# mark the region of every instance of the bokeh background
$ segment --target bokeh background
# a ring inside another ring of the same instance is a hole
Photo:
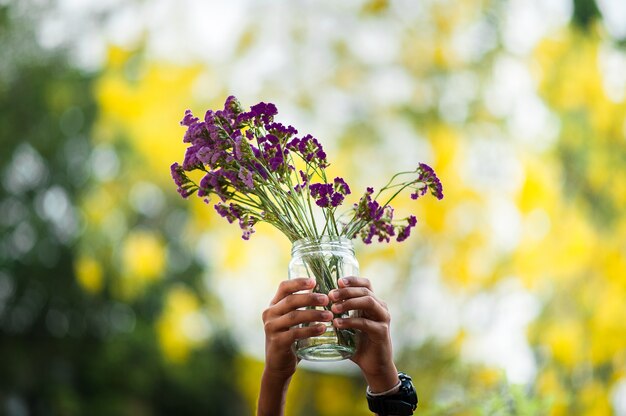
[[[234,93],[246,107],[265,100],[277,104],[280,120],[317,137],[326,145],[333,171],[347,178],[354,190],[383,186],[386,176],[422,161],[431,164],[444,182],[444,201],[400,199],[396,209],[418,214],[417,234],[403,244],[356,246],[362,272],[389,306],[398,367],[414,376],[422,415],[626,415],[626,4],[621,0],[299,0],[295,1],[109,0],[0,0],[0,415],[248,415],[254,412],[263,360],[263,331],[260,316],[286,272],[290,247],[285,237],[261,225],[248,243],[201,201],[182,201],[169,177],[169,164],[183,159],[181,117],[187,107],[201,115]],[[345,361],[337,365],[303,365],[294,378],[286,407],[289,415],[366,415],[365,384],[355,366]]]

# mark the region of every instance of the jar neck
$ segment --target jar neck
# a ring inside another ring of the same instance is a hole
[[[354,247],[352,241],[344,237],[332,237],[325,236],[318,238],[306,238],[298,240],[293,243],[291,252],[292,256],[324,252],[345,253],[343,254],[354,255]]]

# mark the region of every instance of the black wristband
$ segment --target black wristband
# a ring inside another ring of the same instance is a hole
[[[373,396],[368,393],[366,393],[369,409],[380,416],[399,416],[412,415],[417,406],[418,398],[410,377],[405,374],[400,372],[398,375],[401,383],[399,391],[392,394],[381,396]]]

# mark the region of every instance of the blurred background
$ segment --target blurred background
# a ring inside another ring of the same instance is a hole
[[[261,225],[248,243],[200,200],[181,200],[169,176],[169,165],[184,158],[183,129],[178,123],[188,107],[198,114],[221,106],[228,95],[235,94],[246,108],[262,100],[277,104],[280,120],[318,138],[326,145],[332,171],[346,178],[357,196],[367,186],[382,187],[387,176],[422,161],[431,164],[443,179],[444,201],[399,199],[396,210],[419,216],[416,234],[403,244],[356,246],[363,276],[370,278],[377,294],[389,302],[397,366],[413,376],[419,394],[421,415],[626,415],[626,3],[621,0],[299,0],[295,1],[109,0],[0,0],[0,415],[248,415],[254,412],[264,354],[261,313],[286,275],[290,246],[285,237]],[[365,384],[355,366],[343,361],[340,365],[303,365],[294,378],[286,406],[289,415],[366,415]]]

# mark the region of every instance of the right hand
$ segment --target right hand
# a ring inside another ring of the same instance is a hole
[[[296,278],[281,282],[277,291],[268,308],[263,312],[262,317],[264,323],[265,339],[265,351],[266,355],[265,368],[266,375],[287,379],[295,373],[298,360],[292,349],[292,345],[296,340],[321,335],[327,327],[323,324],[300,327],[299,324],[314,322],[330,322],[333,318],[333,313],[327,310],[306,309],[298,310],[303,307],[326,306],[330,302],[327,295],[316,293],[294,293],[305,290],[312,290],[316,284],[315,279],[309,278]]]

